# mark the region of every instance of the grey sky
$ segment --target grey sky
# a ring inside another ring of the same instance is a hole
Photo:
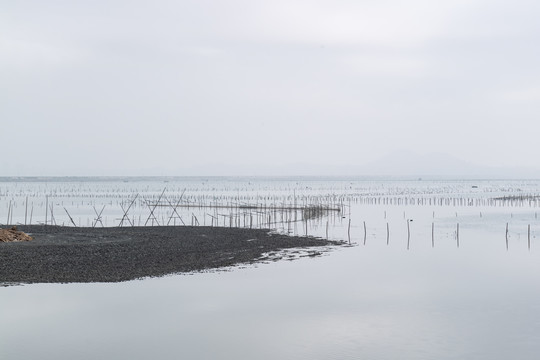
[[[540,3],[536,1],[280,1],[8,1],[0,4],[0,117],[2,124],[0,175],[244,175],[313,173],[334,175],[340,169],[358,167],[397,152],[442,153],[484,166],[538,166],[540,98]]]

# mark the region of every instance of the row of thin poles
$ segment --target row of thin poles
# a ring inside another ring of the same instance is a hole
[[[335,207],[330,207],[323,204],[304,206],[283,203],[278,206],[274,205],[260,204],[248,206],[228,204],[214,207],[215,214],[203,214],[204,226],[206,222],[206,216],[211,217],[210,226],[221,226],[219,219],[223,219],[223,226],[238,227],[248,227],[248,218],[250,229],[255,226],[270,228],[286,223],[290,232],[292,223],[303,221],[307,223],[311,219],[325,216],[329,213],[339,213],[342,209]],[[164,189],[155,203],[147,199],[143,199],[149,210],[149,214],[143,225],[172,225],[180,224],[187,225],[177,210],[180,207],[201,208],[200,204],[181,204],[182,195],[173,203],[166,197]],[[123,214],[119,221],[119,226],[136,226],[135,216],[131,217],[129,213],[139,197],[138,193],[134,198],[120,203]],[[48,194],[45,198],[45,225],[57,225],[56,218],[54,212],[54,202],[49,203]],[[92,206],[96,216],[92,222],[92,227],[99,225],[103,226],[103,213],[105,205],[99,210]],[[164,206],[172,210],[167,222],[162,216],[161,222],[155,211],[158,206]],[[30,213],[30,218],[28,222],[28,196],[25,202],[25,216],[24,225],[32,224],[32,220],[34,207],[32,202]],[[8,215],[6,224],[13,224],[14,207],[10,200],[8,207]],[[191,211],[191,225],[196,226],[201,225],[197,216]],[[65,206],[62,206],[72,226],[77,226],[73,218]],[[227,214],[221,214],[223,209],[232,210]],[[141,215],[137,225],[141,225]],[[162,199],[168,203],[159,203]]]
[[[305,235],[308,236],[308,226],[311,216],[316,219],[326,217],[328,211],[343,211],[346,207],[343,202],[332,202],[332,206],[339,205],[339,207],[325,207],[320,200],[317,205],[299,208],[295,199],[294,206],[282,203],[279,207],[273,204],[258,204],[249,206],[230,203],[214,206],[215,211],[214,215],[207,214],[203,218],[205,224],[207,215],[211,218],[210,226],[220,226],[219,218],[223,218],[223,226],[236,227],[248,227],[247,220],[249,215],[249,228],[253,227],[254,223],[253,219],[256,218],[255,223],[262,227],[272,228],[280,224],[287,224],[287,233],[291,232],[291,224],[303,220],[305,227]],[[146,220],[145,224],[160,225],[159,221],[154,212],[157,206],[166,206],[172,209],[167,226],[173,220],[175,226],[177,218],[183,225],[187,225],[177,211],[178,207],[202,207],[201,203],[180,204],[183,194],[178,199],[175,205],[168,200],[168,205],[159,203],[167,189],[164,189],[154,204],[145,199],[144,200],[150,210],[150,214]],[[49,206],[49,196],[45,197],[45,224],[56,224],[53,202]],[[130,202],[127,208],[122,207],[124,213],[119,226],[124,226],[124,221],[135,227],[135,219],[130,220],[128,213],[137,200],[138,194]],[[28,195],[25,202],[25,224],[32,223],[33,211],[33,202],[29,212],[28,205]],[[93,228],[99,223],[103,227],[102,216],[105,206],[98,212],[94,206],[96,217],[92,223]],[[14,206],[10,200],[8,207],[7,224],[12,223]],[[224,208],[236,209],[236,213],[222,214],[217,212],[219,207]],[[191,216],[191,225],[196,226],[201,225],[196,215],[192,211]],[[410,248],[410,220],[407,220],[407,248]],[[349,216],[347,234],[349,242],[351,238],[351,221]],[[459,248],[459,222],[456,226],[456,243]],[[71,223],[76,226],[75,222],[66,208],[63,207]],[[364,244],[366,243],[367,235],[366,223],[364,221]],[[434,246],[434,223],[432,223],[432,246]],[[528,229],[528,246],[530,250],[530,223]],[[508,249],[508,222],[506,232],[506,243]],[[387,244],[389,241],[389,226],[387,222]],[[302,216],[299,221],[298,209],[302,210]],[[326,236],[328,239],[328,220],[326,226]],[[503,201],[513,201],[516,199],[506,199]],[[295,213],[293,221],[290,213]],[[245,211],[246,209],[255,210],[255,212]],[[139,225],[141,225],[141,219],[139,215]],[[164,218],[161,224],[165,224]],[[435,211],[432,216],[435,217]]]
[[[411,240],[411,236],[410,223],[412,222],[411,218],[406,220],[407,230],[407,250],[411,249],[410,248]],[[456,222],[456,227],[454,233],[457,248],[461,247],[460,246],[460,224]],[[531,248],[531,226],[529,223],[527,226],[527,245],[529,251]],[[435,224],[433,221],[431,224],[431,243],[432,247],[435,247]],[[365,246],[367,243],[367,235],[368,235],[366,222],[363,220],[363,245]],[[505,239],[506,249],[509,250],[509,223],[506,223],[505,235]],[[389,245],[390,237],[390,226],[388,222],[386,224],[386,245]],[[349,219],[347,234],[349,243],[351,242],[351,220]],[[328,229],[327,227],[326,237],[328,238]]]

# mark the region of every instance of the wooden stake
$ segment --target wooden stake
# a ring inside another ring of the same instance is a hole
[[[10,200],[8,207],[8,212],[6,221],[6,225],[9,225],[10,221],[11,204],[11,202]]]
[[[74,227],[78,227],[77,226],[69,213],[65,207],[63,207],[69,218],[71,222],[74,226]]]
[[[105,206],[104,204],[100,212],[98,213],[94,205],[93,207],[94,211],[97,216],[95,220],[92,224],[93,229],[97,224],[98,222],[104,227],[102,220],[102,214],[104,210]],[[129,223],[133,226],[134,226],[133,224],[128,217],[127,219]],[[122,210],[123,208],[121,204]]]
[[[53,202],[50,207],[51,213],[51,224],[52,226],[54,222],[54,225],[57,225],[54,217],[54,202]]]
[[[27,225],[27,221],[28,205],[28,196],[26,196],[25,209],[25,225]]]

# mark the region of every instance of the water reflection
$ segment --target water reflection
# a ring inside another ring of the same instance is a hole
[[[231,359],[246,358],[336,359],[357,358],[384,359],[485,359],[533,359],[540,349],[536,340],[540,332],[540,289],[536,286],[540,276],[540,264],[537,253],[508,252],[503,249],[476,247],[453,249],[421,248],[411,252],[396,246],[387,246],[383,243],[338,250],[327,256],[261,265],[228,272],[175,276],[116,284],[31,285],[1,289],[0,310],[2,319],[0,357],[8,359],[109,358],[121,359],[174,358],[206,359],[211,358]],[[489,242],[489,237],[478,240]]]

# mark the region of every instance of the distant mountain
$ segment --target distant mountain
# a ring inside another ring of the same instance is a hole
[[[369,178],[438,179],[540,179],[540,169],[536,169],[513,167],[502,168],[483,166],[442,153],[417,153],[409,151],[400,151],[384,155],[380,159],[365,164],[353,163],[354,159],[339,159],[341,163],[329,164],[324,164],[313,162],[303,162],[275,164],[253,164],[249,166],[233,166],[229,165],[225,166],[216,164],[211,166],[207,164],[197,169],[193,168],[186,172],[191,175],[252,176],[300,176]]]
[[[540,178],[540,169],[536,169],[513,167],[504,168],[483,166],[459,159],[444,153],[431,153],[421,154],[408,151],[401,151],[386,155],[376,161],[367,164],[358,168],[359,175],[363,175],[409,177],[442,178],[459,178],[472,179],[489,178],[508,179],[531,178]]]

